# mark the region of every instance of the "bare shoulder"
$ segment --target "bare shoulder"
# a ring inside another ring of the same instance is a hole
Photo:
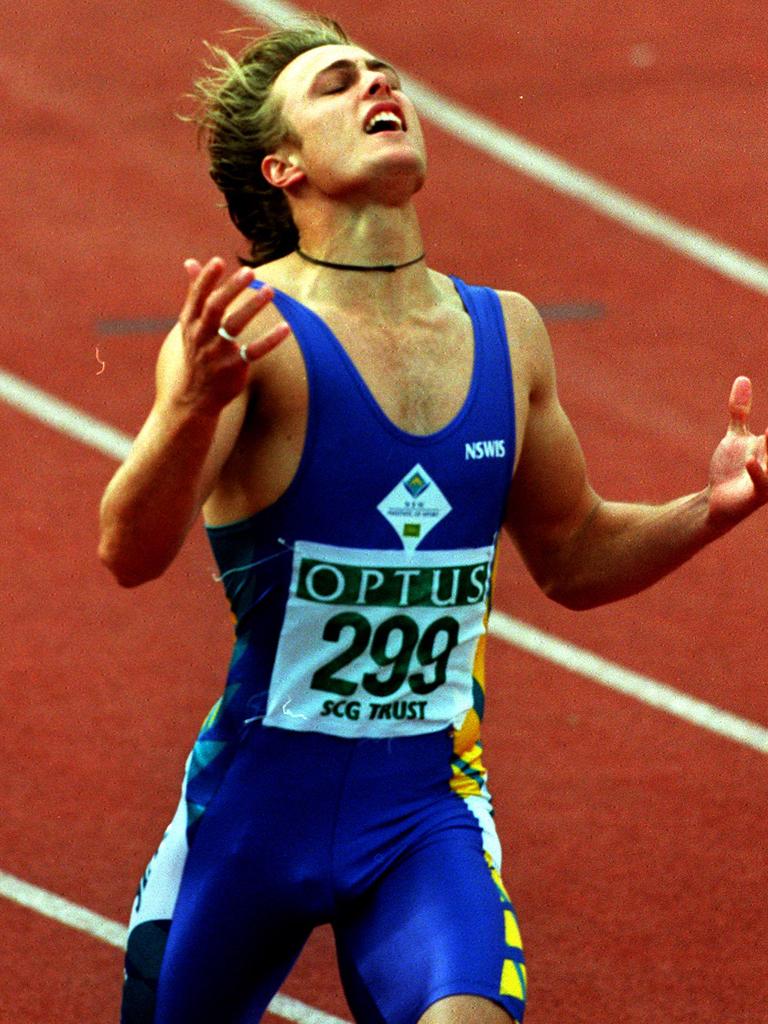
[[[501,290],[497,292],[501,302],[510,343],[528,350],[533,354],[546,355],[552,351],[547,331],[541,316],[536,307],[528,298],[518,292]]]
[[[523,386],[532,400],[554,387],[554,363],[551,343],[546,327],[538,310],[530,300],[518,292],[510,291],[498,291],[502,306],[518,394]]]

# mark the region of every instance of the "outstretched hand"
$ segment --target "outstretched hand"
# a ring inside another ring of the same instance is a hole
[[[756,436],[749,431],[749,420],[752,404],[752,383],[747,377],[738,377],[732,387],[729,400],[729,424],[726,434],[714,452],[710,465],[709,494],[709,511],[711,523],[719,528],[728,528],[768,501],[767,432]]]
[[[269,285],[253,290],[254,271],[250,268],[241,268],[226,278],[224,261],[215,256],[204,265],[193,259],[186,260],[184,266],[189,278],[189,287],[179,319],[184,351],[185,378],[178,383],[185,400],[200,409],[217,413],[243,391],[247,383],[249,363],[267,354],[290,333],[290,328],[283,321],[260,337],[240,343],[240,334],[274,297]]]

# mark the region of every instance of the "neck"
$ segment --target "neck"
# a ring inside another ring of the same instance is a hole
[[[400,206],[389,206],[369,202],[358,205],[340,202],[328,202],[313,203],[311,207],[294,209],[294,218],[300,233],[298,255],[307,262],[326,268],[355,271],[359,273],[376,272],[390,273],[421,261],[424,257],[420,228],[414,208],[410,203]]]

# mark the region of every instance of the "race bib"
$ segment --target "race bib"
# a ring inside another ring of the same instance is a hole
[[[483,632],[490,585],[493,547],[443,552],[395,552],[345,548],[298,541],[294,548],[291,587],[271,680],[265,725],[302,731],[319,731],[344,737],[414,735],[461,723],[472,704],[472,670],[478,641]]]

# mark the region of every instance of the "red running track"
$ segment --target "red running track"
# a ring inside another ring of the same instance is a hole
[[[486,741],[509,886],[521,915],[532,980],[528,1024],[645,1024],[723,1020],[731,1024],[766,1024],[768,993],[764,948],[767,880],[766,756],[661,713],[495,640],[490,643]],[[0,403],[4,599],[0,613],[3,711],[0,869],[117,921],[126,919],[133,887],[175,804],[183,761],[200,721],[220,690],[231,643],[227,613],[199,530],[165,578],[134,592],[119,592],[95,561],[96,505],[115,464],[106,457]],[[183,292],[182,258],[238,251],[187,127],[172,116],[203,55],[202,40],[248,20],[241,11],[209,0],[186,9],[137,1],[127,9],[53,0],[45,5],[5,6],[0,44],[0,81],[5,119],[0,212],[8,257],[0,282],[6,327],[0,343],[1,367],[132,434],[148,407],[159,333],[105,334],[104,322],[171,317]],[[358,3],[337,0],[332,8],[359,40],[443,93],[681,220],[765,260],[768,193],[764,184],[767,14],[743,0],[704,9],[687,0],[612,14],[602,5],[543,1],[518,12],[499,2],[478,5],[397,3],[362,15]],[[432,179],[420,200],[432,264],[470,279],[518,289],[543,306],[583,302],[603,309],[595,320],[551,321],[562,395],[586,448],[595,485],[609,497],[657,500],[701,486],[734,374],[750,372],[757,388],[756,424],[767,419],[763,295],[672,253],[428,126]],[[758,723],[768,723],[763,599],[765,517],[758,517],[648,593],[610,608],[575,616],[545,601],[508,550],[496,604],[511,615]],[[118,1017],[120,953],[95,939],[0,898],[0,1021],[10,1024],[107,1024]],[[314,937],[284,991],[305,1002],[348,1018],[325,930]]]

